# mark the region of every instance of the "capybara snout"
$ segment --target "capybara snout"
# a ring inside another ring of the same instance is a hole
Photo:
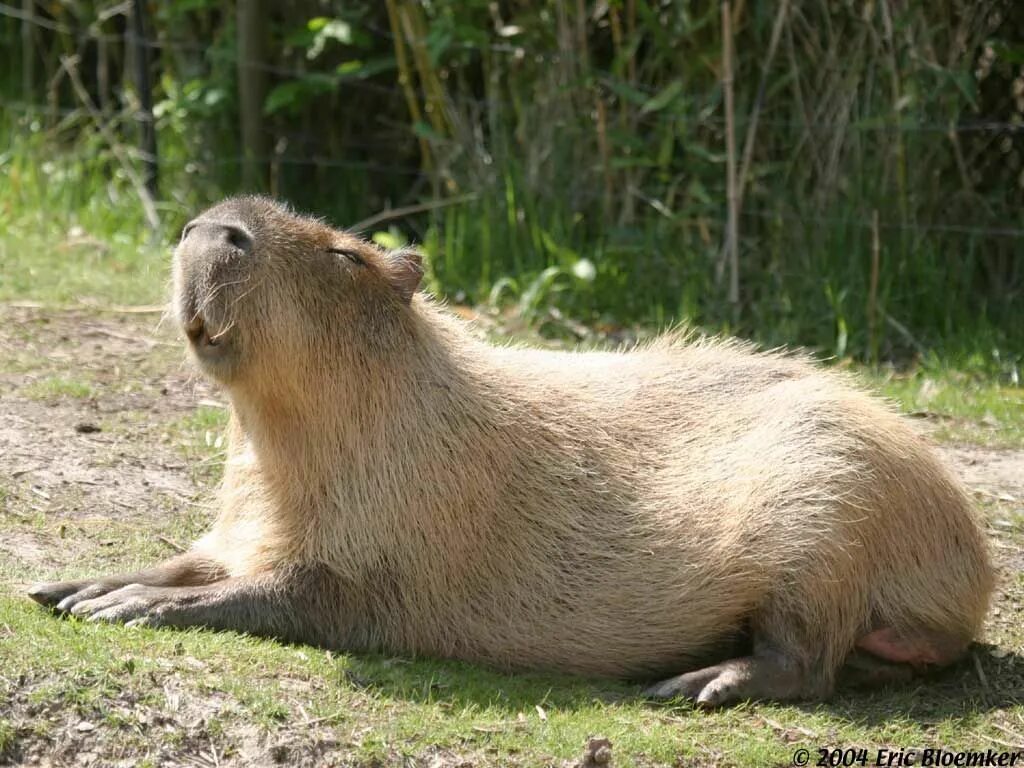
[[[241,197],[225,201],[195,218],[184,229],[173,259],[174,306],[183,331],[199,364],[207,373],[225,383],[255,382],[250,373],[303,389],[309,382],[294,380],[296,363],[352,349],[352,335],[370,331],[365,337],[370,345],[388,336],[405,321],[400,311],[387,311],[389,305],[408,304],[422,276],[419,254],[412,249],[387,251],[366,240],[332,228],[315,219],[293,215],[285,206],[261,197]]]
[[[905,421],[846,377],[794,354],[760,352],[739,342],[673,332],[625,352],[551,351],[485,343],[457,317],[417,291],[423,268],[414,249],[387,250],[263,198],[237,198],[206,211],[187,228],[174,256],[175,300],[184,334],[198,366],[222,385],[232,407],[218,519],[189,552],[143,572],[38,587],[33,597],[72,614],[154,625],[231,629],[335,648],[454,657],[507,669],[549,669],[634,678],[679,671],[648,689],[652,696],[684,696],[708,707],[750,698],[827,697],[839,676],[896,681],[957,659],[980,630],[994,579],[984,537],[968,497],[931,448]],[[745,651],[733,652],[740,635],[751,639]]]

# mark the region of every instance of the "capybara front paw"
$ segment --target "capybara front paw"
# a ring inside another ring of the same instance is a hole
[[[72,615],[92,621],[101,621],[153,625],[159,624],[170,603],[166,588],[148,586],[140,584],[131,584],[94,597],[79,600],[69,607],[69,611]]]

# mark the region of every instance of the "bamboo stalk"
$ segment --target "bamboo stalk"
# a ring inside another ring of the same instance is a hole
[[[636,7],[635,0],[629,0],[622,9],[613,3],[609,8],[609,21],[615,59],[621,68],[621,75],[630,86],[635,88],[637,75],[635,50],[626,57],[626,52],[635,34],[636,18]],[[623,191],[622,204],[618,219],[620,224],[631,224],[635,214],[635,197],[632,192],[636,185],[636,169],[627,166],[619,170],[620,181],[619,185]],[[619,98],[619,129],[628,135],[635,131],[635,122],[627,100]],[[620,15],[623,10],[625,18]]]
[[[247,188],[261,191],[266,189],[268,178],[265,160],[267,153],[267,140],[263,110],[268,81],[267,72],[262,66],[267,60],[266,20],[267,4],[262,0],[238,0],[236,14],[236,36],[238,48],[237,74],[238,80],[239,125],[242,148],[242,170],[243,182]]]
[[[577,38],[576,47],[580,59],[579,64],[581,74],[585,74],[589,72],[589,60],[586,19],[587,15],[585,0],[577,0],[575,17]]]
[[[100,110],[106,115],[110,115],[112,111],[111,104],[111,94],[109,74],[109,56],[107,38],[101,33],[96,36],[96,73],[97,95]]]
[[[751,163],[755,139],[767,84],[767,78],[778,48],[784,23],[787,17],[789,0],[781,0],[773,26],[768,50],[764,61],[757,93],[746,135],[742,161],[738,179],[737,202],[737,217],[741,213],[747,179]]]
[[[730,268],[728,298],[733,310],[734,321],[738,320],[739,306],[738,220],[738,207],[736,169],[736,155],[732,52],[733,47],[730,5],[729,0],[722,0],[721,8],[722,22],[722,64],[726,119],[727,167],[727,192],[728,214],[726,238],[728,259]]]
[[[434,132],[439,136],[444,137],[450,135],[445,117],[443,92],[435,71],[431,65],[429,53],[425,44],[427,32],[421,9],[417,4],[406,2],[397,9],[400,21],[415,64],[426,100],[425,109],[427,118]]]
[[[158,152],[155,121],[153,112],[151,76],[149,64],[149,50],[147,45],[146,4],[141,0],[134,0],[131,11],[130,32],[127,37],[133,49],[134,73],[135,84],[139,101],[139,109],[136,115],[140,128],[140,148],[144,171],[143,180],[152,199],[158,197]]]
[[[876,363],[878,356],[877,323],[877,295],[880,266],[880,243],[878,210],[874,209],[872,220],[872,252],[870,278],[867,302],[868,348],[871,361]]]
[[[35,59],[34,42],[34,0],[22,0],[23,15],[21,28],[22,78],[23,100],[30,105],[34,100],[35,75],[34,70]]]
[[[394,42],[395,55],[399,74],[399,83],[403,91],[409,113],[414,125],[423,122],[423,118],[413,85],[413,77],[409,62],[404,35],[399,20],[395,0],[386,0],[386,5],[392,37]],[[433,162],[430,144],[424,136],[417,136],[424,170],[429,171],[433,168]]]
[[[612,207],[614,186],[613,174],[611,166],[611,155],[607,132],[607,108],[604,100],[599,94],[596,99],[597,131],[598,148],[601,161],[604,184],[604,190],[602,210],[605,216],[610,216]]]
[[[896,166],[901,224],[906,225],[908,220],[908,192],[906,159],[903,136],[899,126],[899,114],[902,98],[901,78],[896,53],[896,43],[891,14],[888,0],[881,0],[880,7],[888,54],[893,107],[894,149],[896,156]]]

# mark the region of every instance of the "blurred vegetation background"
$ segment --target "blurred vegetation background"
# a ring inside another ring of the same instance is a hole
[[[384,244],[418,241],[428,253],[430,288],[452,300],[512,313],[548,333],[583,337],[635,324],[659,326],[686,321],[775,343],[803,344],[837,357],[908,362],[938,355],[1016,379],[1024,348],[1024,4],[1015,0],[792,0],[716,3],[662,0],[351,0],[347,2],[12,0],[0,4],[0,231],[7,263],[54,253],[50,269],[8,270],[6,296],[31,291],[16,281],[60,281],[68,269],[110,275],[165,269],[164,249],[190,214],[225,194],[257,189],[344,226],[357,225]]]

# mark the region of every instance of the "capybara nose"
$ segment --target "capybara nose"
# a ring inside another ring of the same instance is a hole
[[[190,223],[183,229],[181,244],[188,242],[189,247],[199,251],[214,250],[221,251],[228,248],[248,254],[252,251],[253,241],[251,234],[243,227],[239,225],[212,221],[197,220]]]

